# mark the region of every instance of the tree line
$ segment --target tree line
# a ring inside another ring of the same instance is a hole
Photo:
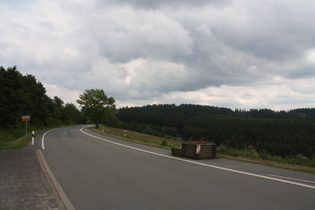
[[[123,128],[145,133],[169,138],[174,137],[185,141],[203,139],[214,142],[218,145],[225,145],[237,149],[253,148],[258,152],[285,157],[299,155],[312,159],[315,155],[315,108],[304,108],[287,111],[273,111],[269,109],[257,109],[243,110],[237,109],[234,111],[230,109],[221,107],[184,104],[178,106],[177,105],[149,105],[141,107],[124,107],[119,110],[118,117]]]
[[[59,125],[64,124],[68,125],[80,123],[81,118],[81,114],[74,104],[70,103],[65,103],[58,97],[50,98],[46,95],[46,91],[42,83],[38,81],[34,76],[29,74],[23,75],[18,71],[16,66],[5,69],[3,66],[0,66],[0,126],[3,128],[15,129],[25,125],[21,121],[21,117],[24,115],[30,115],[31,119],[31,124],[38,127]]]

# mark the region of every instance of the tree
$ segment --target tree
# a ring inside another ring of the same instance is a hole
[[[91,89],[89,90],[85,90],[85,92],[84,93],[79,95],[79,99],[75,101],[82,107],[82,112],[84,112],[90,120],[96,124],[96,128],[98,128],[100,123],[105,122],[103,123],[108,123],[109,120],[114,113],[115,107],[115,99],[112,97],[107,97],[103,90],[95,89]]]
[[[64,110],[64,122],[67,124],[75,124],[79,123],[80,119],[80,111],[76,108],[74,104],[70,103],[71,104],[67,103],[64,107],[63,112]]]

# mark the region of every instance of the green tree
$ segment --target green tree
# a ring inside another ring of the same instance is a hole
[[[75,124],[79,123],[80,119],[80,111],[76,108],[74,104],[70,103],[71,104],[67,103],[64,107],[63,112],[64,110],[64,122],[67,124]]]
[[[108,124],[109,119],[114,115],[115,107],[115,100],[113,97],[109,97],[105,94],[103,90],[97,89],[92,89],[88,90],[84,90],[86,91],[84,93],[79,95],[79,99],[75,101],[82,107],[82,112],[86,114],[86,115],[89,119],[90,120],[95,123],[97,129],[99,127],[99,123],[103,123]]]
[[[54,99],[52,99],[54,106],[54,116],[57,120],[62,121],[64,117],[63,115],[64,103],[59,97],[55,96]]]

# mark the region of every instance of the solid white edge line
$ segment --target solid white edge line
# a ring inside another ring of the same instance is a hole
[[[42,137],[42,149],[44,150],[45,149],[44,142],[46,134],[55,129],[52,129],[46,132],[45,133]]]
[[[80,131],[85,134],[87,135],[103,141],[117,145],[131,149],[159,156],[184,162],[190,163],[207,167],[231,172],[246,175],[260,178],[270,180],[276,181],[289,184],[295,185],[312,189],[315,189],[315,186],[300,183],[281,179],[262,175],[246,172],[227,168],[211,165],[206,164],[194,161],[183,159],[171,156],[161,154],[141,149],[118,143],[99,137],[93,135],[83,131],[83,128],[81,128]]]
[[[311,183],[315,184],[315,182],[313,181],[306,180],[302,179],[293,178],[289,177],[276,175],[270,174],[266,174],[266,175],[279,178],[288,179],[298,181],[304,182]]]

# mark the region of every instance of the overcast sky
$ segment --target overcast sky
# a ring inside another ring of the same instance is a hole
[[[24,0],[0,0],[0,66],[9,67],[16,66],[21,73],[34,75],[45,87],[49,97],[59,96],[65,103],[73,103],[85,89],[103,89],[107,95],[115,98],[117,107],[130,106],[140,106],[150,104],[198,104],[241,109],[260,108],[269,108],[275,110],[284,110],[315,107],[315,1],[303,0],[159,0],[152,1],[144,0]]]

